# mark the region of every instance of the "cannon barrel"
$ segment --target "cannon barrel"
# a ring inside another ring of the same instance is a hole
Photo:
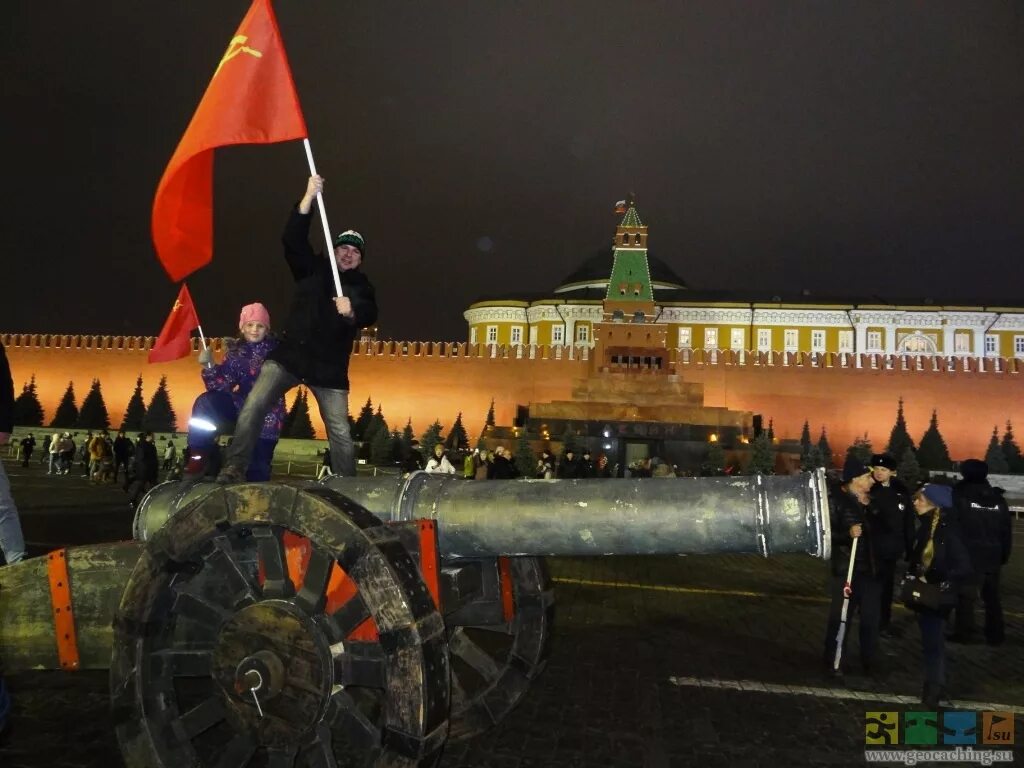
[[[322,484],[370,510],[385,522],[430,518],[438,522],[440,553],[446,559],[503,556],[560,556],[746,553],[769,555],[781,553],[805,553],[824,558],[830,557],[829,517],[824,472],[785,476],[763,476],[644,479],[535,480],[479,482],[420,472],[403,479],[387,476],[368,478],[331,477]],[[152,491],[140,506],[135,525],[135,538],[144,541],[177,509],[213,490],[211,485],[163,484]]]

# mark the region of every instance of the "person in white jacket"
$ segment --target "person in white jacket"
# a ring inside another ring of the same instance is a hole
[[[434,448],[433,456],[429,459],[426,465],[425,471],[429,473],[456,474],[455,468],[451,463],[446,455],[444,447],[441,443],[437,443]]]

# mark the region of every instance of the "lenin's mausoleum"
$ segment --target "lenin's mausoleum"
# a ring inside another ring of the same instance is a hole
[[[816,441],[822,426],[836,455],[865,433],[879,451],[887,442],[901,397],[912,439],[919,441],[934,410],[953,459],[983,456],[994,426],[1023,422],[1024,306],[941,306],[924,297],[885,304],[807,295],[761,296],[692,290],[661,261],[647,254],[647,230],[633,205],[628,205],[611,249],[594,256],[548,294],[490,298],[467,308],[468,340],[459,342],[360,341],[352,356],[350,409],[354,414],[369,396],[393,428],[401,429],[409,418],[417,435],[438,419],[447,431],[459,412],[472,441],[479,435],[492,400],[499,434],[516,434],[500,427],[525,427],[532,436],[557,442],[567,429],[620,465],[647,454],[693,464],[713,439],[727,448],[744,446],[758,424],[772,420],[776,439],[797,439],[806,419]],[[115,429],[141,373],[147,403],[164,375],[181,430],[202,386],[195,358],[150,366],[145,359],[153,338],[2,333],[1,337],[11,364],[16,393],[34,376],[47,423],[71,381],[79,402],[97,377]],[[312,419],[320,437],[325,433],[311,397]]]

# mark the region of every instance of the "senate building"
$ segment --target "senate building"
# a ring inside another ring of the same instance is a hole
[[[647,323],[665,336],[665,347],[686,355],[698,350],[709,356],[723,351],[802,354],[816,356],[858,354],[1008,358],[1024,358],[1024,301],[1017,306],[942,306],[923,296],[883,303],[851,297],[825,297],[806,294],[774,295],[739,294],[722,290],[693,290],[663,261],[647,253],[648,232],[635,206],[631,204],[616,231],[612,246],[583,263],[550,292],[543,295],[494,297],[475,302],[465,312],[470,343],[595,346],[595,326],[603,320],[605,302],[640,298],[654,302],[654,314]],[[621,316],[617,322],[636,322],[639,316]]]

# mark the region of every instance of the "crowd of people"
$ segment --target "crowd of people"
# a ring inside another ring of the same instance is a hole
[[[540,479],[570,479],[605,478],[613,476],[613,467],[609,466],[607,457],[603,453],[595,459],[587,447],[578,454],[571,446],[558,459],[545,448],[538,457],[532,472],[524,475],[516,461],[515,455],[506,447],[499,445],[492,450],[481,448],[470,451],[463,449],[451,451],[441,443],[435,444],[427,459],[418,441],[413,440],[407,456],[402,463],[402,471],[407,474],[416,471],[460,476],[468,480],[516,479],[524,477]]]
[[[983,641],[997,647],[1006,639],[1000,592],[1000,570],[1008,562],[1012,548],[1012,518],[1002,490],[989,484],[987,463],[974,458],[960,463],[961,479],[952,486],[932,482],[910,490],[897,476],[897,463],[890,454],[875,454],[867,466],[851,455],[847,459],[840,478],[830,491],[832,545],[830,603],[825,637],[824,664],[827,674],[840,676],[851,669],[842,645],[851,634],[838,631],[847,618],[857,617],[860,670],[868,677],[884,676],[879,648],[884,641],[901,633],[892,620],[892,605],[897,597],[914,612],[920,634],[923,664],[922,704],[934,711],[946,697],[946,642],[971,643],[976,641],[975,611],[979,598],[984,604]],[[900,592],[894,592],[899,578]]]

